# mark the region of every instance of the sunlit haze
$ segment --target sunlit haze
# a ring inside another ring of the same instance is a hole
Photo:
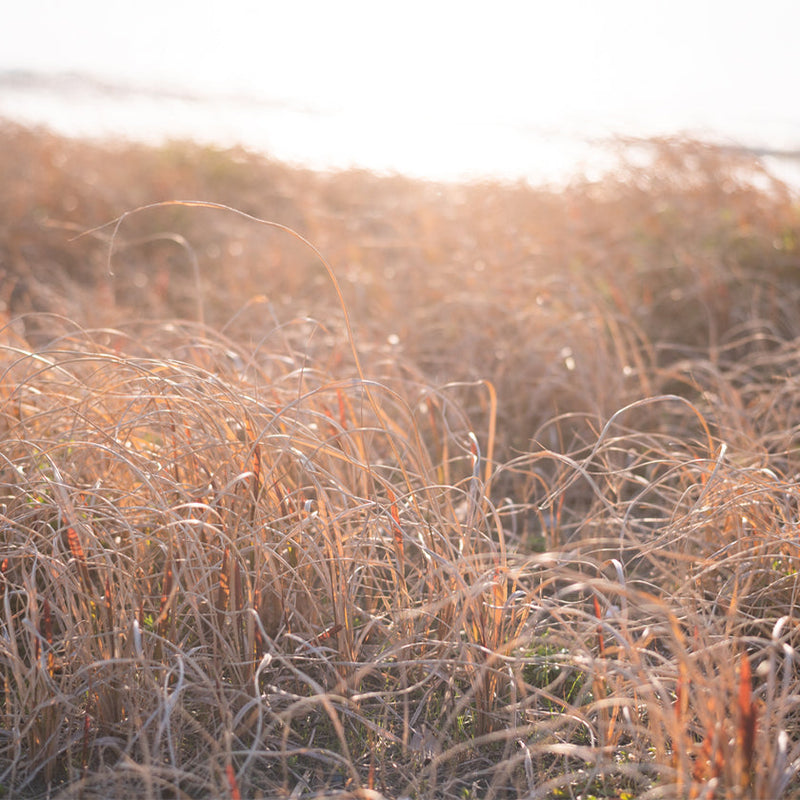
[[[800,27],[800,5],[792,0],[646,3],[635,0],[485,3],[411,2],[395,5],[347,0],[338,3],[230,2],[225,5],[181,1],[144,0],[135,4],[33,0],[7,8],[0,36],[0,114],[26,122],[45,123],[65,133],[143,138],[188,137],[224,144],[239,142],[281,158],[320,167],[355,165],[440,178],[484,176],[550,178],[577,168],[603,166],[589,142],[612,134],[642,135],[687,133],[757,148],[793,149],[799,146],[800,114],[792,104],[796,32]]]

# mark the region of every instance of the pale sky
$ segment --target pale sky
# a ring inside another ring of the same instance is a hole
[[[660,132],[676,129],[721,127],[731,135],[760,136],[784,147],[800,147],[800,114],[794,104],[800,7],[798,0],[564,0],[517,2],[464,2],[411,0],[401,3],[354,0],[315,2],[253,2],[230,0],[226,4],[181,0],[139,0],[135,3],[92,0],[7,2],[0,31],[0,70],[18,68],[45,71],[77,71],[138,84],[184,87],[203,93],[243,94],[290,102],[294,107],[349,111],[351,123],[369,116],[396,121],[398,143],[392,143],[388,123],[379,130],[388,147],[411,147],[411,117],[461,128],[466,138],[481,134],[481,125],[513,123],[549,129]],[[344,127],[330,135],[347,138]]]

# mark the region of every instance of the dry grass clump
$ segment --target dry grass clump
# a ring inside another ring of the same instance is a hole
[[[3,351],[2,592],[2,785],[15,796],[273,797],[312,796],[326,785],[363,796],[557,796],[614,791],[631,796],[775,797],[792,783],[798,752],[794,609],[798,584],[794,486],[763,467],[737,466],[709,435],[703,417],[682,398],[652,398],[666,419],[683,416],[684,444],[624,425],[628,408],[611,419],[589,452],[534,451],[493,469],[490,449],[443,392],[401,378],[375,383],[328,376],[304,355],[263,350],[252,355],[195,323],[84,331],[67,328],[38,353],[8,344]],[[525,502],[492,505],[490,484],[505,469],[527,472],[533,487]],[[547,553],[527,555],[513,533],[520,517],[550,518]]]
[[[800,796],[798,457],[798,215],[792,196],[751,162],[694,142],[656,142],[648,165],[555,192],[521,186],[439,186],[357,173],[323,176],[194,146],[106,149],[6,127],[0,169],[9,190],[0,201],[0,298],[5,305],[0,347],[0,787],[12,797],[108,798],[406,797],[419,798],[773,798]],[[227,203],[239,212],[206,203],[158,203],[171,197]],[[68,238],[125,213],[120,223]]]
[[[507,617],[504,605],[526,571],[505,550],[502,531],[483,493],[484,465],[477,438],[431,389],[330,379],[305,358],[253,359],[201,327],[172,325],[152,330],[66,332],[37,354],[10,346],[4,351],[3,544],[3,727],[9,734],[0,783],[20,793],[65,785],[66,796],[119,795],[139,787],[144,796],[269,796],[338,779],[356,786],[371,782],[395,788],[412,781],[427,729],[449,741],[457,722],[439,718],[446,704],[462,703],[457,723],[481,734],[500,726],[492,659],[507,654],[528,614],[523,604]]]

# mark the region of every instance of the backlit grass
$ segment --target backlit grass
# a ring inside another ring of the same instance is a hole
[[[0,151],[0,259],[3,326],[0,335],[0,785],[7,797],[110,798],[404,797],[417,798],[780,798],[800,794],[798,680],[798,456],[800,221],[795,198],[754,163],[694,142],[650,142],[647,167],[625,166],[602,182],[550,190],[518,185],[439,186],[357,172],[322,176],[247,155],[176,143],[159,149],[81,143],[5,126]]]

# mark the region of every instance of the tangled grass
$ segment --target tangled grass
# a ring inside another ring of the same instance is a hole
[[[315,176],[212,152],[131,150],[126,156],[146,188],[155,174],[174,195],[186,180],[253,214],[301,228],[333,264],[331,276],[301,240],[223,210],[164,204],[126,217],[110,244],[115,278],[108,280],[109,228],[67,244],[63,231],[86,229],[62,217],[102,206],[96,186],[76,188],[75,177],[107,165],[103,186],[121,204],[152,203],[115,175],[122,162],[97,148],[8,129],[2,167],[9,186],[20,160],[37,164],[2,231],[6,322],[0,342],[0,594],[0,784],[8,797],[109,798],[407,797],[414,798],[772,798],[800,796],[798,458],[798,216],[792,197],[776,183],[756,189],[739,175],[755,166],[696,143],[659,143],[650,167],[558,192],[516,187],[433,187],[365,176]],[[267,215],[256,186],[277,204]]]

